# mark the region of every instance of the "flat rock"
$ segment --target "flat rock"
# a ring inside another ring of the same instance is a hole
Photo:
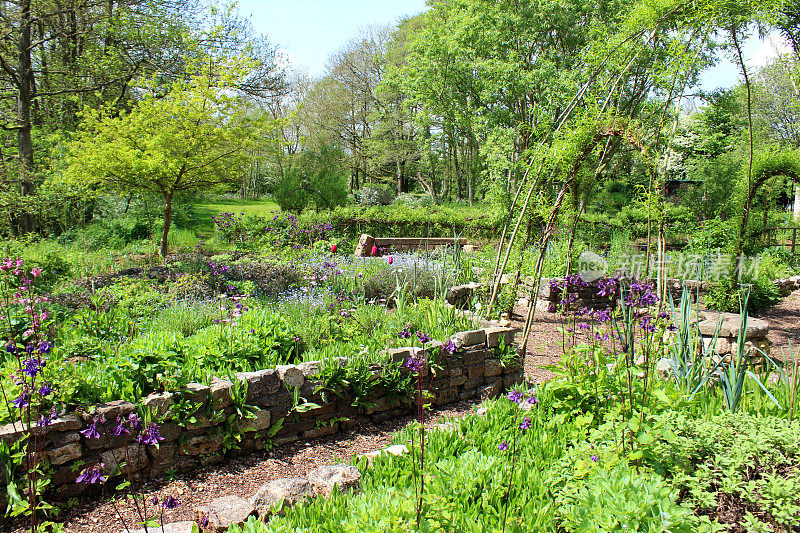
[[[761,338],[765,337],[769,331],[769,323],[764,320],[748,317],[747,324],[746,339],[755,338]],[[741,326],[741,319],[739,318],[727,320],[726,323],[731,331],[730,335],[734,337],[738,336]]]
[[[360,489],[360,471],[355,466],[345,465],[326,465],[315,469],[308,473],[308,481],[313,485],[316,494],[327,497],[334,491],[345,493],[357,493]]]
[[[295,477],[290,478],[281,478],[273,480],[263,485],[259,488],[251,499],[253,505],[260,518],[263,519],[273,513],[283,514],[286,507],[293,506],[304,499],[313,497],[315,495],[313,486],[309,481],[303,478]]]
[[[230,393],[234,383],[230,381],[214,377],[211,382],[210,387],[210,391],[213,407],[216,409],[223,409],[231,405],[232,401]]]
[[[731,336],[730,326],[724,321],[720,324],[719,319],[712,319],[714,318],[704,320],[698,323],[698,327],[701,334],[705,336],[713,336],[717,330],[719,325],[718,337],[727,337]]]
[[[499,346],[502,342],[505,346],[509,346],[514,342],[515,330],[509,327],[491,327],[485,329],[486,335],[486,343],[489,348],[493,348]]]
[[[451,338],[452,342],[459,348],[467,346],[472,346],[486,343],[486,331],[482,329],[477,330],[465,331],[455,333]]]
[[[205,505],[195,508],[196,521],[200,526],[203,531],[217,532],[221,533],[227,530],[231,525],[240,525],[251,515],[255,512],[255,507],[251,501],[234,495],[228,495],[216,499]]]
[[[241,420],[238,426],[240,432],[251,431],[261,431],[269,428],[271,421],[271,415],[269,410],[259,410],[254,413],[256,418],[249,418]]]
[[[281,381],[283,381],[286,386],[292,388],[300,388],[304,383],[305,377],[301,369],[295,365],[278,365],[276,370]]]

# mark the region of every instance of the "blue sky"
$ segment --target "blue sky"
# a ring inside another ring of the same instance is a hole
[[[250,15],[254,27],[258,32],[266,34],[271,42],[284,50],[299,70],[305,70],[314,77],[323,74],[328,57],[357,36],[359,29],[370,25],[381,26],[396,23],[401,17],[416,15],[426,9],[425,0],[239,0],[239,11],[246,16]]]
[[[371,25],[380,26],[394,24],[403,17],[415,15],[427,9],[424,0],[239,0],[239,8],[242,14],[250,17],[256,31],[267,35],[271,42],[283,50],[297,70],[303,70],[316,77],[324,74],[326,63],[330,55],[358,36],[359,29]],[[776,55],[776,49],[785,50],[786,46],[782,39],[775,37],[762,40],[753,37],[745,43],[744,52],[748,66],[754,68],[761,66]],[[701,78],[702,88],[706,90],[734,85],[740,77],[739,68],[729,59],[724,59],[714,68],[704,73]]]

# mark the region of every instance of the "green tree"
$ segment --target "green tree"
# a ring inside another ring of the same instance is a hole
[[[165,95],[148,94],[128,112],[116,116],[104,112],[88,111],[78,137],[72,146],[67,176],[85,186],[126,191],[148,191],[160,195],[164,202],[163,216],[164,220],[159,250],[162,257],[168,253],[168,234],[171,224],[174,195],[210,188],[220,184],[233,182],[248,163],[246,148],[252,143],[259,124],[249,121],[241,111],[240,100],[233,91],[237,75],[243,73],[242,64],[220,64],[219,72],[227,72],[226,76],[211,76],[207,74],[193,77],[187,81],[174,83]]]

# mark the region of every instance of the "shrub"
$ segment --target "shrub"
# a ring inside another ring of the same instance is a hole
[[[391,204],[394,197],[393,191],[388,187],[376,185],[366,185],[359,191],[359,202],[364,205],[371,206],[383,205],[384,206]]]

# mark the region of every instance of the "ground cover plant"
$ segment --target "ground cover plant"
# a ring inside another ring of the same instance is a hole
[[[625,288],[610,280],[601,283],[601,291],[618,291],[623,306],[612,314],[602,309],[594,322],[584,309],[567,315],[566,352],[553,379],[532,389],[520,388],[482,406],[480,412],[448,423],[438,430],[423,433],[414,425],[396,435],[394,443],[406,445],[412,452],[402,455],[385,454],[371,461],[353,459],[362,472],[362,492],[357,495],[336,495],[303,503],[265,522],[251,519],[233,532],[300,531],[502,531],[794,531],[799,501],[793,482],[800,465],[800,425],[790,415],[794,400],[789,382],[779,381],[768,386],[742,389],[743,400],[730,404],[726,372],[744,376],[745,358],[726,365],[695,359],[698,338],[684,335],[690,323],[682,313],[660,317],[652,285],[635,283]],[[696,373],[703,386],[696,388],[676,366],[657,375],[656,358],[674,362],[680,359]],[[633,317],[624,306],[655,310]],[[562,305],[568,306],[574,294],[566,285]],[[408,365],[420,370],[425,362],[409,360]],[[749,381],[763,384],[771,381],[750,375]],[[676,332],[669,342],[661,341],[669,330]],[[709,374],[721,379],[708,381]]]

